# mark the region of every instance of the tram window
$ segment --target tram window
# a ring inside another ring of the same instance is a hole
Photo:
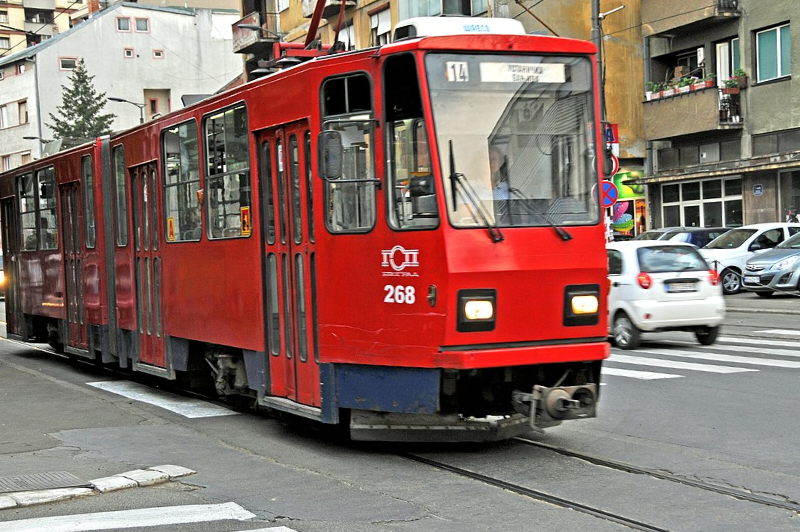
[[[19,178],[18,184],[19,188],[20,208],[20,222],[22,242],[24,251],[32,251],[37,249],[37,238],[36,209],[35,184],[33,174],[25,174]]]
[[[274,244],[276,236],[275,231],[275,218],[274,195],[272,176],[272,154],[270,142],[263,142],[261,156],[260,186],[262,193],[262,208],[264,213],[263,218],[266,223],[264,230],[266,235],[268,244]]]
[[[279,296],[278,273],[277,257],[273,252],[268,255],[267,273],[268,281],[267,305],[268,321],[268,338],[270,353],[275,356],[280,355],[281,338]]]
[[[249,165],[247,114],[244,104],[215,113],[205,119],[204,128],[207,169],[208,178],[206,183],[207,227],[207,235],[213,239],[249,236],[251,231],[250,223],[251,193]]]
[[[313,243],[314,241],[313,201],[311,154],[311,136],[309,131],[306,131],[304,135],[305,157],[306,179],[306,198],[308,222],[309,241]]]
[[[116,244],[121,247],[127,246],[128,242],[128,219],[127,196],[127,181],[124,154],[124,150],[122,146],[115,146],[112,152],[112,161],[114,173],[115,185],[116,230]]]
[[[196,122],[192,120],[164,131],[162,135],[162,147],[165,188],[164,192],[165,208],[165,225],[166,241],[171,242],[196,241],[200,239],[202,235],[199,190],[200,192],[200,163]]]
[[[58,228],[56,214],[56,200],[55,171],[53,167],[50,167],[36,172],[38,184],[38,205],[39,243],[40,249],[45,250],[58,249]]]
[[[289,142],[290,166],[291,187],[292,207],[292,230],[295,244],[300,244],[302,240],[302,213],[300,180],[299,146],[295,135],[291,135]]]
[[[376,214],[375,197],[376,193],[373,145],[373,129],[370,81],[364,73],[326,80],[322,87],[322,98],[326,120],[322,131],[338,131],[342,140],[342,174],[336,180],[325,180],[326,208],[326,223],[329,230],[334,233],[366,232],[375,226]]]
[[[387,173],[387,191],[389,223],[393,228],[411,230],[437,227],[439,223],[438,204],[431,163],[415,59],[410,53],[388,58],[384,67],[384,85],[386,117],[387,126],[385,130],[388,156]]]
[[[84,200],[85,212],[84,218],[85,228],[85,241],[86,247],[90,249],[95,248],[96,244],[96,228],[95,213],[94,190],[93,170],[92,166],[93,162],[91,156],[84,156],[81,161],[82,169],[82,178],[83,188],[85,196]]]

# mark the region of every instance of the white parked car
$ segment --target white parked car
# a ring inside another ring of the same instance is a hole
[[[641,332],[681,330],[694,332],[697,339],[702,345],[710,345],[716,340],[725,314],[725,305],[718,274],[710,269],[694,245],[664,241],[633,241],[608,243],[609,289],[608,307],[609,317],[609,333],[618,347],[625,349],[635,349],[640,344]]]
[[[759,223],[740,227],[731,230],[713,240],[700,250],[701,253],[710,267],[719,273],[724,293],[729,294],[738,293],[742,287],[742,275],[745,269],[746,261],[759,252],[773,248],[794,234],[800,232],[800,223]]]

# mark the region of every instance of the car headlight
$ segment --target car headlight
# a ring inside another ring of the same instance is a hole
[[[793,256],[782,260],[774,264],[770,269],[777,270],[782,270],[787,269],[794,265],[798,259],[798,256]]]
[[[496,290],[492,289],[469,289],[465,290],[459,290],[457,296],[458,313],[457,322],[457,331],[462,332],[489,331],[495,329],[496,317]]]

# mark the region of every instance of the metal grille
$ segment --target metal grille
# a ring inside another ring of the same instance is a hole
[[[30,491],[59,488],[84,487],[92,487],[91,483],[84,481],[68,472],[60,471],[62,472],[50,472],[28,475],[5,477],[0,477],[0,493],[8,493],[22,491]]]

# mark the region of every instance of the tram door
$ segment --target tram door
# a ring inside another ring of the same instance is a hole
[[[131,172],[135,262],[134,267],[138,340],[139,362],[161,368],[165,367],[165,348],[163,334],[161,304],[161,263],[159,245],[157,194],[158,184],[156,163],[154,162],[133,168]]]
[[[320,378],[318,360],[315,297],[316,262],[314,228],[312,212],[314,199],[311,192],[310,152],[311,148],[308,123],[303,121],[272,130],[259,137],[260,155],[259,172],[265,257],[265,276],[266,342],[273,395],[284,396],[304,404],[320,406]]]
[[[2,237],[4,277],[6,326],[7,335],[12,334],[23,336],[24,341],[23,321],[19,283],[19,248],[20,236],[18,215],[14,198],[2,200],[2,218],[0,222],[2,229]]]
[[[64,266],[68,331],[67,346],[86,349],[88,345],[87,328],[85,321],[84,300],[83,295],[82,248],[79,213],[80,213],[79,188],[78,183],[70,183],[60,188],[61,197],[64,256]]]

